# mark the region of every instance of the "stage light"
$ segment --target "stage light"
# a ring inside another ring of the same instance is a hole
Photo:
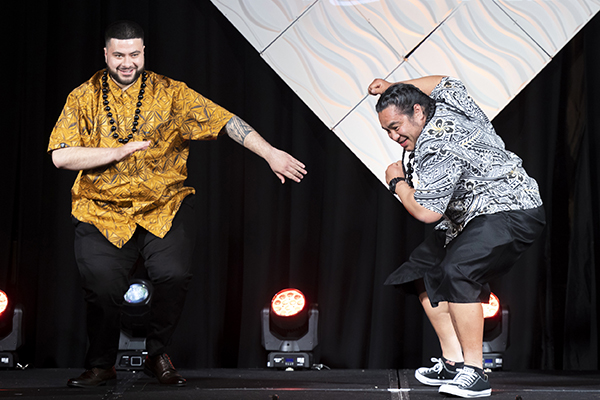
[[[498,297],[492,292],[488,303],[482,303],[484,315],[483,355],[483,364],[484,368],[493,369],[501,369],[503,365],[503,355],[508,346],[509,312],[507,306],[502,306]]]
[[[149,302],[150,296],[150,291],[149,287],[145,281],[140,281],[131,283],[129,288],[124,297],[124,300],[129,304],[136,304],[145,303]]]
[[[18,359],[16,351],[22,344],[22,334],[21,330],[22,320],[22,310],[20,306],[14,304],[14,301],[5,290],[0,290],[0,367],[9,368],[16,366]]]
[[[12,299],[11,301],[5,291],[0,290],[0,338],[4,338],[6,336],[12,331],[13,322],[12,320],[13,308]]]
[[[2,315],[8,308],[9,304],[8,297],[4,291],[0,290],[0,315]]]
[[[497,315],[500,310],[500,302],[497,296],[493,293],[490,294],[489,302],[487,303],[482,303],[484,315],[484,318],[492,318]]]
[[[296,339],[306,334],[308,327],[307,323],[308,319],[308,307],[306,307],[306,300],[302,292],[296,289],[284,289],[276,294],[271,301],[270,320],[270,327],[280,339],[287,339],[289,338]]]
[[[304,295],[299,289],[283,289],[272,298],[270,305],[262,310],[262,344],[269,353],[267,367],[292,369],[297,368],[309,368],[312,364],[312,351],[318,344],[317,332],[318,324],[318,308],[315,303],[308,306]]]
[[[150,305],[153,289],[151,283],[144,279],[132,279],[128,290],[124,296],[124,300],[121,319],[121,328],[116,367],[119,370],[139,370],[143,368],[143,363],[147,354],[146,347],[146,337],[148,329],[150,310]]]
[[[275,314],[282,317],[287,317],[295,315],[301,312],[305,307],[306,303],[304,295],[298,289],[285,289],[276,294],[271,302],[271,306]]]

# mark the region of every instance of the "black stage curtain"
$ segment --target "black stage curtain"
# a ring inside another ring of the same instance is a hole
[[[40,367],[81,367],[86,346],[84,305],[72,249],[73,232],[70,223],[70,188],[76,174],[55,169],[46,150],[49,135],[69,92],[104,66],[102,37],[105,25],[117,19],[136,19],[146,30],[146,68],[180,80],[245,119],[274,145],[289,152],[306,164],[309,172],[302,184],[280,184],[265,162],[226,137],[213,142],[192,143],[188,183],[197,189],[197,222],[200,227],[193,284],[170,353],[179,368],[234,367],[265,367],[267,355],[260,343],[260,311],[281,287],[299,287],[320,309],[318,360],[332,368],[415,368],[440,354],[436,338],[416,299],[381,284],[433,228],[414,221],[363,164],[307,108],[209,1],[37,1],[33,11],[26,2],[12,2],[3,9],[2,97],[3,177],[0,252],[0,286],[13,291],[24,308],[25,343],[20,351],[21,362]],[[598,165],[600,116],[598,57],[600,19],[596,16],[493,121],[509,149],[522,156],[527,171],[539,181],[549,220],[545,234],[505,277],[493,283],[493,289],[510,308],[510,345],[505,357],[506,369],[598,369],[598,315],[599,169]]]

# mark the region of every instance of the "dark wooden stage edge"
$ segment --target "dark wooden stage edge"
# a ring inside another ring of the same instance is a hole
[[[436,388],[421,385],[414,377],[414,370],[303,370],[290,372],[268,369],[227,369],[181,370],[182,375],[188,379],[187,387],[173,388],[160,386],[156,381],[140,372],[119,371],[117,380],[114,384],[94,389],[76,389],[65,386],[67,379],[78,375],[82,370],[70,369],[26,369],[22,370],[0,370],[0,398],[27,399],[47,399],[156,400],[160,399],[177,400],[181,399],[240,400],[358,400],[403,400],[444,399],[444,395],[439,395]],[[554,400],[571,399],[575,400],[600,399],[600,371],[539,371],[517,372],[498,371],[489,373],[493,389],[491,399]]]

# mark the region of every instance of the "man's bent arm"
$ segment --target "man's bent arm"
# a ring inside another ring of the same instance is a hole
[[[400,82],[398,83],[411,84],[420,89],[424,94],[430,95],[435,87],[440,83],[444,76],[436,75],[432,75],[410,80]]]
[[[396,192],[406,210],[416,219],[424,223],[434,223],[441,219],[443,215],[428,209],[420,205],[414,198],[415,189],[410,187],[405,181],[400,181],[396,187]]]
[[[286,177],[299,183],[306,173],[305,165],[287,153],[272,146],[249,125],[239,117],[233,116],[225,126],[226,133],[235,141],[266,160],[273,171],[283,184]]]
[[[67,147],[54,150],[51,152],[53,163],[57,168],[71,170],[86,170],[104,166],[124,159],[137,151],[144,150],[148,148],[151,142],[147,141],[141,142],[130,142],[122,146],[110,148],[74,147]]]
[[[418,88],[423,92],[428,95],[430,95],[435,87],[439,84],[444,76],[438,75],[434,75],[430,76],[427,76],[410,80],[403,81],[395,83],[391,83],[379,78],[374,80],[369,86],[368,90],[370,95],[375,95],[382,94],[390,86],[400,83],[411,84]]]
[[[404,207],[413,217],[422,222],[427,223],[432,223],[437,221],[444,215],[428,209],[419,204],[414,197],[416,190],[408,185],[408,184],[405,180],[401,180],[396,185],[395,192],[399,197]],[[389,183],[394,177],[404,178],[404,171],[402,165],[402,161],[392,163],[386,170],[386,182]]]

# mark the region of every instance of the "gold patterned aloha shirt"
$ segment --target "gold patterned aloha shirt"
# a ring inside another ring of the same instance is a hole
[[[191,89],[184,83],[148,71],[148,77],[142,103],[138,128],[132,140],[151,140],[152,144],[147,150],[138,152],[119,162],[95,169],[80,171],[72,188],[72,214],[77,220],[95,225],[110,242],[120,248],[132,237],[138,224],[161,239],[171,229],[172,221],[184,198],[195,191],[183,184],[187,176],[187,162],[190,140],[214,140],[233,114]],[[122,145],[112,136],[111,125],[104,109],[101,89],[103,69],[89,80],[71,92],[50,137],[48,152],[65,147],[116,147]],[[131,133],[141,82],[141,77],[124,92],[109,78],[108,100],[119,135],[123,138]]]

